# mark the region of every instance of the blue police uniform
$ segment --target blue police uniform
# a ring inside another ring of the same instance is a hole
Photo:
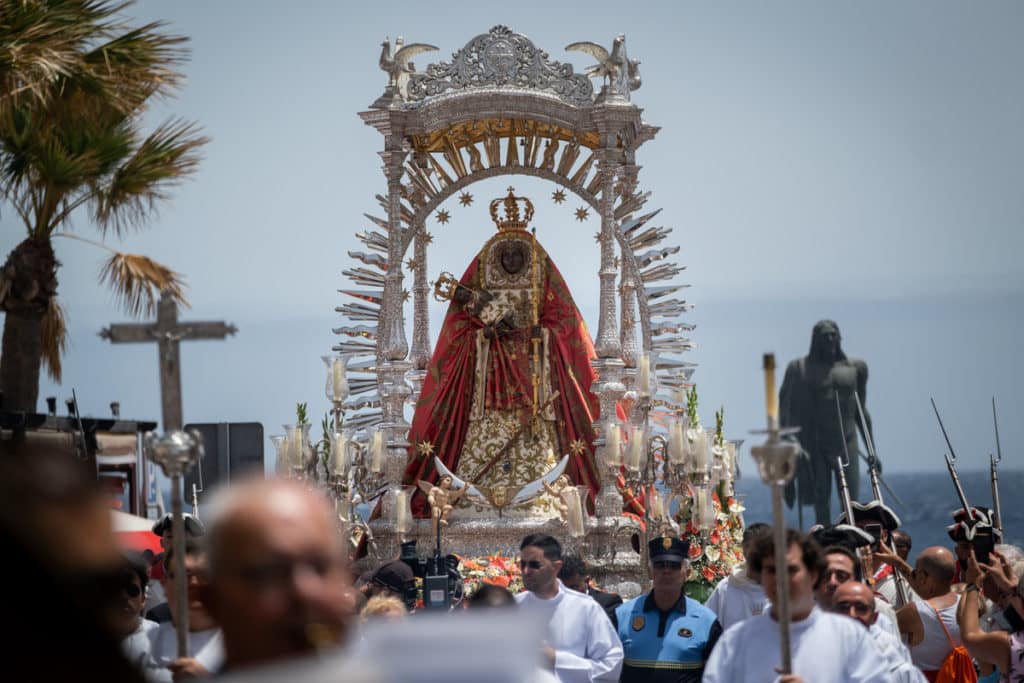
[[[705,664],[722,630],[715,614],[698,602],[687,597],[681,590],[679,599],[670,610],[662,612],[655,603],[653,592],[628,600],[616,610],[618,634],[623,646],[625,656],[620,683],[685,683],[701,681]],[[651,541],[651,560],[656,562],[662,559],[681,562],[686,553],[687,544],[683,541],[666,537]]]

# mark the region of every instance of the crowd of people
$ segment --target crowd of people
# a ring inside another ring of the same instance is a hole
[[[785,530],[785,567],[777,567],[774,531],[763,523],[746,526],[742,545],[745,561],[702,604],[687,596],[688,542],[670,534],[649,540],[650,591],[626,600],[594,587],[583,559],[565,554],[557,538],[537,533],[522,538],[518,558],[525,590],[515,596],[499,585],[483,585],[458,610],[490,624],[540,624],[519,635],[537,638],[522,679],[488,676],[489,680],[574,681],[842,682],[1024,681],[1023,552],[1002,545],[978,558],[975,536],[992,522],[984,508],[959,513],[949,531],[952,547],[925,547],[910,564],[911,540],[891,510],[878,502],[854,506],[853,519],[804,533]],[[396,558],[355,579],[348,546],[338,532],[334,510],[320,494],[288,480],[252,480],[225,488],[210,505],[206,519],[186,518],[184,552],[189,657],[177,656],[175,574],[170,518],[155,524],[166,552],[154,557],[125,554],[116,546],[104,497],[92,478],[56,456],[0,459],[0,534],[11,552],[4,564],[6,603],[18,626],[6,639],[7,669],[35,680],[167,681],[218,676],[236,680],[311,659],[346,675],[314,680],[393,680],[370,640],[437,617],[417,612],[414,571]],[[787,573],[790,669],[783,672],[777,572]],[[513,669],[503,648],[507,631],[495,631],[476,654],[498,671]],[[440,630],[426,629],[414,635],[439,657],[449,643],[430,643]],[[468,666],[461,680],[475,680]]]

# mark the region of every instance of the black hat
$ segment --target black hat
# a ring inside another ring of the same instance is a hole
[[[1002,541],[1001,531],[995,529],[992,520],[992,513],[989,508],[982,506],[971,506],[971,513],[970,517],[962,507],[951,512],[955,523],[946,528],[947,533],[954,542],[972,541],[978,528],[990,529],[997,543]]]
[[[383,564],[375,571],[370,579],[370,583],[376,584],[384,587],[396,593],[403,594],[408,584],[414,580],[414,575],[412,569],[404,562],[400,560],[392,560]]]
[[[652,539],[649,543],[649,558],[651,562],[660,561],[672,561],[681,563],[688,560],[689,542],[670,536],[663,536]]]
[[[875,500],[865,504],[854,501],[850,503],[853,510],[854,522],[875,522],[881,524],[883,528],[889,531],[897,529],[901,524],[900,520],[893,510],[879,501]],[[835,520],[835,524],[850,524],[845,511]]]
[[[858,548],[872,544],[874,540],[871,534],[855,526],[844,524],[838,524],[830,527],[818,526],[811,529],[810,534],[815,541],[824,548],[834,545],[842,546],[854,551]]]
[[[205,526],[199,518],[187,513],[183,513],[183,519],[186,536],[193,537],[203,536],[205,533]],[[164,532],[172,529],[173,514],[167,513],[158,521],[152,526],[152,532],[158,536],[162,536]]]

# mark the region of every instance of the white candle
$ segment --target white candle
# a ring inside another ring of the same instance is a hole
[[[340,432],[333,432],[331,439],[331,450],[333,458],[333,466],[334,472],[337,476],[342,477],[346,475],[349,464],[347,456],[348,446],[348,441],[344,434]]]
[[[735,470],[736,448],[736,444],[731,441],[726,441],[726,450],[723,459],[723,480],[730,482],[733,480]]]
[[[682,419],[675,419],[670,425],[669,431],[668,450],[669,461],[673,464],[682,464],[685,460],[686,454]]]
[[[370,471],[373,473],[379,473],[383,471],[384,445],[384,433],[380,430],[373,432],[371,447],[371,462]]]
[[[304,444],[303,432],[302,428],[295,426],[289,431],[288,440],[289,463],[291,467],[301,468],[303,466]]]
[[[706,511],[707,505],[707,491],[702,487],[696,489],[691,513],[693,519],[697,520],[698,526],[703,529],[708,528]]]
[[[605,456],[606,462],[613,466],[621,464],[620,441],[620,429],[618,424],[614,422],[609,422],[606,426],[606,432],[605,437],[606,441],[605,448]]]
[[[343,401],[349,395],[349,389],[346,374],[344,358],[335,357],[332,362],[332,377],[333,395],[334,401]]]
[[[686,433],[694,463],[694,469],[697,471],[706,471],[708,464],[708,443],[707,436],[704,430],[698,427],[697,429],[689,429]]]
[[[664,508],[662,499],[656,488],[651,487],[649,493],[648,499],[649,515],[652,520],[660,520],[664,515]]]
[[[578,538],[583,536],[585,531],[583,519],[582,506],[579,491],[574,487],[567,487],[563,492],[563,499],[567,506],[568,510],[567,521],[570,534],[573,537]]]
[[[639,360],[638,376],[637,383],[640,396],[651,396],[650,369],[650,357],[649,353],[644,353]]]
[[[632,472],[639,472],[641,468],[645,447],[645,432],[642,426],[633,426],[631,430],[629,448],[628,450],[627,469]]]
[[[396,530],[401,534],[407,534],[411,529],[409,514],[409,491],[405,489],[400,489],[396,498]]]

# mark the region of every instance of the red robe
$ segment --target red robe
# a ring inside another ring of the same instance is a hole
[[[590,388],[596,376],[589,362],[595,355],[589,333],[560,273],[538,245],[544,266],[541,280],[543,296],[538,324],[549,332],[548,357],[552,390],[559,392],[552,405],[556,418],[559,451],[556,456],[570,455],[566,472],[575,484],[587,484],[592,501],[600,487],[593,454],[594,431],[592,424],[599,414],[599,401]],[[436,454],[451,471],[456,472],[469,424],[476,359],[476,332],[485,325],[453,301],[447,312],[415,411],[409,435],[409,459],[402,483],[412,484],[419,479],[434,481],[437,475],[432,456]],[[524,420],[532,416],[532,382],[530,364],[533,354],[528,329],[523,329],[497,340],[491,340],[485,402],[488,409],[520,410]],[[459,282],[476,290],[480,256],[471,264]],[[424,495],[417,490],[412,501],[413,513],[419,517],[429,517]],[[431,455],[424,454],[420,445],[425,442],[432,445]]]

